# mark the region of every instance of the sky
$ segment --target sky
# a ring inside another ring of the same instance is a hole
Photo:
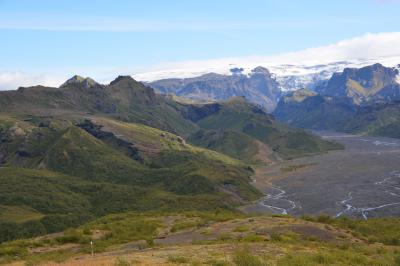
[[[260,56],[272,56],[291,53],[317,47],[327,47],[358,38],[364,38],[364,45],[369,42],[372,36],[379,41],[385,36],[386,47],[391,48],[390,37],[381,33],[388,33],[398,41],[400,4],[400,0],[337,0],[333,1],[295,0],[290,1],[284,0],[204,0],[200,1],[188,0],[149,0],[143,1],[105,0],[87,1],[77,0],[0,0],[0,89],[14,89],[19,86],[33,85],[40,82],[46,85],[56,85],[65,78],[77,74],[93,77],[101,81],[107,81],[120,74],[138,74],[181,62],[212,61],[221,58],[254,58]],[[353,51],[357,54],[359,49],[352,47]],[[395,52],[400,49],[392,45]]]

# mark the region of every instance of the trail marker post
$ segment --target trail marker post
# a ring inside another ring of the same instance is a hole
[[[93,241],[90,241],[91,248],[91,252],[92,258],[94,256],[93,243]]]

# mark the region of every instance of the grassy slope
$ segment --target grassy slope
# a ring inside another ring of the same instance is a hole
[[[196,130],[196,125],[190,121],[182,118],[179,110],[180,104],[170,99],[155,94],[153,90],[136,81],[129,77],[120,77],[108,86],[99,86],[91,88],[85,88],[78,84],[71,84],[66,87],[60,88],[55,88],[38,86],[26,88],[22,88],[17,91],[8,91],[0,92],[0,107],[3,112],[28,115],[33,114],[45,116],[80,114],[106,114],[125,121],[141,123],[185,136]]]
[[[196,145],[208,148],[230,156],[239,160],[249,163],[253,163],[257,162],[257,155],[259,152],[259,147],[255,139],[247,135],[237,131],[229,130],[222,131],[214,130],[199,130],[188,139],[188,141]]]
[[[38,117],[25,121],[18,118],[3,115],[1,151],[6,151],[2,158],[4,167],[0,167],[0,205],[11,207],[16,211],[27,208],[43,217],[36,223],[18,225],[14,223],[7,225],[8,231],[0,233],[0,241],[57,231],[68,226],[74,226],[94,217],[129,210],[176,210],[230,208],[240,202],[237,198],[221,192],[221,190],[236,194],[244,200],[254,200],[261,194],[249,184],[249,176],[253,173],[244,164],[223,154],[186,144],[183,139],[173,134],[143,125],[122,122],[100,117],[95,118],[107,131],[138,147],[146,158],[144,162],[137,161],[114,146],[108,144],[75,125],[75,121],[59,120],[53,117],[45,123]],[[0,223],[17,222],[21,219],[28,219],[29,213],[11,222],[12,213],[0,215]],[[23,233],[20,226],[32,229]]]
[[[206,149],[188,144],[181,138],[174,134],[140,124],[132,123],[127,123],[101,117],[97,117],[93,119],[98,125],[104,126],[104,130],[109,131],[117,135],[122,135],[124,139],[137,145],[145,153],[147,152],[150,157],[162,151],[183,152],[188,152],[204,156],[211,160],[217,160],[227,164],[236,165],[241,165],[241,162],[233,159],[229,156]]]
[[[21,223],[32,220],[37,220],[43,217],[43,215],[37,211],[31,208],[23,206],[14,206],[0,205],[0,221],[5,222],[10,222]]]
[[[360,109],[358,113],[351,119],[347,125],[343,127],[343,130],[356,133],[368,135],[389,137],[400,138],[400,116],[399,114],[400,108],[398,103],[391,104],[378,105],[367,107]]]
[[[354,107],[352,107],[348,100],[344,100],[325,97],[319,95],[310,97],[300,102],[293,101],[283,102],[279,103],[273,114],[277,117],[278,120],[295,127],[314,129],[337,130],[344,126],[348,122],[349,118],[353,116],[355,112]]]
[[[199,126],[182,116],[183,105],[157,95],[151,90],[129,78],[123,77],[118,79],[109,86],[103,86],[87,89],[75,85],[61,89],[40,87],[22,89],[18,91],[1,93],[0,104],[3,112],[0,117],[0,164],[6,167],[0,168],[0,189],[3,193],[0,197],[0,204],[17,208],[30,208],[43,218],[25,222],[21,225],[14,223],[8,224],[6,231],[1,234],[3,240],[58,231],[69,226],[74,226],[97,216],[130,210],[175,210],[229,208],[245,201],[257,199],[262,194],[249,184],[252,170],[242,162],[220,153],[188,144],[179,136],[170,132],[176,132],[183,136],[193,133]],[[260,134],[265,130],[271,132],[278,129],[270,117],[242,101],[233,101],[225,105],[223,112],[207,117],[198,123],[208,129],[220,128],[235,131],[221,145],[226,153],[240,157],[242,149],[248,148],[244,140],[254,137],[266,142],[270,140]],[[80,124],[89,117],[100,129],[95,133],[84,130]],[[128,152],[138,152],[138,157],[134,157]],[[249,157],[255,150],[250,145]],[[292,145],[297,150],[296,142],[295,138]],[[277,149],[283,156],[285,151]]]
[[[59,231],[71,226],[76,226],[83,222],[98,216],[130,210],[146,211],[151,210],[184,210],[226,208],[233,202],[225,194],[209,192],[189,195],[161,190],[156,187],[145,187],[104,182],[100,183],[88,181],[45,170],[38,170],[2,167],[0,171],[0,202],[2,209],[7,208],[31,210],[31,212],[26,214],[13,221],[9,220],[11,214],[0,215],[0,242],[17,238],[39,235]],[[34,212],[39,216],[31,217],[35,220],[41,219],[33,225],[28,218]],[[30,232],[21,232],[21,228],[29,228]],[[21,225],[14,223],[24,221]],[[190,182],[192,186],[196,182]]]
[[[39,264],[64,261],[81,265],[101,263],[120,265],[144,264],[149,265],[159,264],[168,265],[178,264],[213,265],[325,265],[397,265],[400,259],[400,242],[386,241],[398,237],[399,219],[374,219],[366,221],[352,221],[344,219],[329,219],[323,216],[313,218],[299,219],[286,216],[265,216],[247,217],[237,213],[222,211],[212,212],[148,213],[126,213],[106,216],[86,224],[78,228],[66,230],[63,234],[44,238],[17,241],[0,244],[0,263],[14,262],[18,263]],[[95,257],[90,256],[90,240],[94,242]]]
[[[240,132],[257,139],[268,145],[274,151],[280,156],[286,159],[313,154],[333,149],[341,148],[339,145],[329,142],[324,141],[313,135],[302,130],[291,129],[273,120],[273,118],[258,111],[253,106],[248,104],[242,99],[234,99],[225,103],[220,111],[204,118],[197,122],[199,126],[205,129],[216,130],[232,130]]]

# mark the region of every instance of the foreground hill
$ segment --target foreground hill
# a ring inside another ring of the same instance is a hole
[[[286,216],[248,216],[230,212],[218,211],[214,212],[148,213],[126,213],[107,216],[93,221],[75,229],[71,229],[62,233],[49,235],[43,237],[0,244],[0,263],[8,263],[12,265],[175,265],[235,265],[239,266],[260,265],[399,265],[399,219],[374,219],[366,221],[355,221],[347,219],[332,219],[326,216],[297,218]],[[94,256],[90,256],[93,249]]]
[[[0,211],[0,221],[11,222],[9,234],[0,234],[1,241],[61,230],[72,225],[76,225],[94,217],[126,210],[176,209],[196,209],[229,208],[243,201],[255,199],[261,194],[248,184],[252,170],[238,161],[218,153],[186,144],[183,139],[173,134],[139,124],[126,123],[107,118],[96,118],[92,120],[85,120],[80,124],[74,125],[67,121],[65,125],[54,119],[46,126],[42,124],[35,126],[33,121],[14,120],[1,134],[2,167],[0,169],[0,206],[8,206],[4,211]],[[37,212],[33,223],[21,213],[22,224],[7,220],[9,213],[19,209]],[[19,226],[29,231],[18,230]]]
[[[339,147],[302,130],[296,130],[282,126],[259,108],[241,99],[235,99],[222,103],[196,105],[177,102],[170,98],[156,94],[152,89],[128,77],[119,77],[108,85],[101,85],[90,79],[75,76],[58,88],[36,86],[12,91],[0,92],[0,226],[3,230],[0,234],[0,241],[5,241],[56,232],[72,226],[76,226],[100,216],[127,211],[161,210],[165,211],[231,209],[260,197],[261,193],[250,184],[253,169],[250,164],[267,161],[277,157],[288,158],[322,152]],[[214,130],[223,137],[214,137]]]

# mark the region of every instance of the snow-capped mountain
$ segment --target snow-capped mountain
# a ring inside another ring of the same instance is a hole
[[[231,75],[231,69],[240,69],[242,74],[247,75],[251,75],[253,69],[259,66],[266,68],[273,74],[284,92],[298,89],[304,87],[312,88],[317,83],[322,82],[330,78],[333,73],[340,72],[345,68],[359,68],[379,63],[387,67],[394,67],[400,63],[400,32],[387,32],[385,33],[369,33],[353,38],[344,40],[328,45],[310,48],[297,51],[266,56],[255,56],[181,62],[171,63],[155,66],[153,70],[133,75],[135,79],[148,82],[168,78],[191,78],[196,77],[210,73],[215,73],[225,75]]]
[[[259,66],[251,70],[250,74],[243,74],[243,69],[239,68],[230,69],[230,75],[211,73],[205,74],[198,77],[180,79],[174,78],[155,81],[148,84],[160,93],[167,94],[171,94],[195,100],[211,100],[213,101],[226,100],[232,97],[243,96],[248,100],[261,106],[270,111],[274,109],[282,93],[280,86],[273,75],[265,68]]]
[[[137,74],[132,76],[139,81],[151,82],[164,79],[177,78],[181,79],[198,77],[210,73],[214,73],[227,76],[237,74],[238,70],[243,75],[251,76],[253,69],[259,66],[267,68],[280,85],[282,91],[291,91],[303,88],[308,88],[312,89],[329,79],[335,73],[340,72],[347,68],[359,68],[374,64],[379,63],[387,67],[396,67],[400,62],[400,56],[391,56],[386,57],[363,59],[358,59],[320,63],[314,61],[292,64],[285,64],[262,62],[246,62],[230,63],[227,60],[222,62],[216,61],[214,65],[211,60],[209,66],[203,65],[198,65],[194,64],[190,67],[161,70]]]

